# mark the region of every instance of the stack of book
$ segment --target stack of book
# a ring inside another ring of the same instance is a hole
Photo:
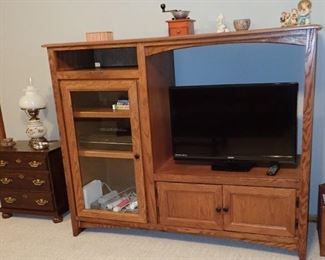
[[[129,101],[127,100],[118,100],[116,104],[116,109],[119,110],[129,110]]]

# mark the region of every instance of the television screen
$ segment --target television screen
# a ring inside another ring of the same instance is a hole
[[[296,164],[297,120],[297,105],[298,83],[256,83],[250,84],[185,86],[170,87],[170,99],[172,134],[173,151],[175,160],[200,160],[204,161],[231,160],[292,164]]]

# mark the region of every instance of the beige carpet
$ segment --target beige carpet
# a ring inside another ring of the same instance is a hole
[[[7,260],[130,260],[234,260],[284,260],[299,259],[294,253],[279,249],[272,249],[268,247],[240,242],[200,236],[141,230],[125,229],[87,229],[78,236],[73,238],[70,222],[69,214],[62,223],[55,224],[47,218],[27,217],[15,216],[9,219],[0,219],[0,260]],[[325,259],[319,256],[319,248],[315,222],[309,227],[308,260]]]

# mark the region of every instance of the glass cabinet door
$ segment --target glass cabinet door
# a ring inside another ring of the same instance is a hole
[[[73,184],[75,191],[77,212],[79,216],[92,217],[96,214],[100,218],[128,221],[141,222],[146,222],[144,184],[141,153],[138,104],[137,103],[137,82],[133,80],[77,80],[73,81],[62,81],[60,86],[62,91],[62,99],[64,110],[65,126],[67,130],[67,140],[70,159]]]

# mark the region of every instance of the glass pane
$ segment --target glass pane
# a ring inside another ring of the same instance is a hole
[[[132,147],[131,130],[130,122],[128,118],[91,118],[93,119],[85,118],[75,119],[76,136],[79,148],[84,149],[102,149],[109,150],[128,151],[132,151]]]
[[[137,213],[137,199],[135,185],[135,180],[133,160],[127,159],[118,159],[86,157],[80,157],[81,174],[83,187],[83,192],[85,204],[85,208],[86,208],[117,212],[122,212]]]
[[[128,100],[128,93],[125,91],[86,91],[84,92],[73,92],[71,93],[73,109],[75,112],[75,110],[91,108],[112,108],[112,105],[118,103],[118,101],[127,100]]]

